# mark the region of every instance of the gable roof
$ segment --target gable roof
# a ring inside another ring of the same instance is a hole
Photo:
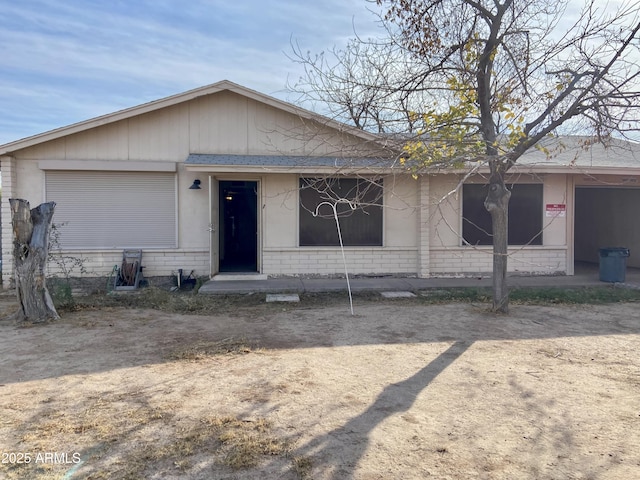
[[[234,83],[226,79],[219,82],[153,101],[55,129],[0,145],[0,155],[5,155],[15,151],[112,123],[138,116],[182,103],[201,97],[224,91],[229,91],[256,101],[293,114],[308,120],[316,121],[340,131],[345,132],[368,141],[382,141],[381,137],[334,120],[311,111]]]

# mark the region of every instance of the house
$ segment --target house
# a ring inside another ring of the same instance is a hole
[[[344,270],[332,204],[336,206],[350,273],[368,275],[410,275],[425,276],[472,274],[491,271],[490,238],[486,235],[487,213],[481,208],[486,180],[481,172],[467,179],[464,171],[412,176],[393,161],[393,152],[383,139],[230,82],[224,81],[13,142],[1,146],[3,286],[9,286],[12,278],[12,239],[8,198],[27,198],[34,206],[43,201],[56,201],[54,221],[59,227],[61,246],[67,254],[82,257],[91,276],[106,275],[121,261],[123,249],[142,249],[146,276],[167,276],[180,269],[206,277],[247,271],[265,276],[341,274]],[[511,258],[508,266],[513,272],[573,274],[574,261],[598,262],[598,247],[617,245],[631,247],[630,265],[640,266],[640,220],[635,210],[640,200],[640,148],[624,141],[607,150],[570,139],[570,144],[549,157],[537,151],[526,157],[509,178],[513,185],[510,219]]]

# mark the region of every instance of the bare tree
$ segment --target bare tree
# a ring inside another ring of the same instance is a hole
[[[491,213],[493,242],[493,307],[495,311],[508,312],[509,295],[506,278],[508,253],[507,222],[510,191],[505,184],[505,175],[525,152],[533,148],[545,149],[540,142],[547,137],[574,131],[593,136],[604,143],[613,136],[628,136],[638,131],[638,108],[640,104],[640,6],[634,2],[622,2],[614,11],[610,5],[594,0],[587,0],[578,11],[574,0],[535,0],[524,2],[511,0],[376,0],[385,34],[381,40],[354,39],[344,50],[332,50],[329,55],[312,56],[294,48],[295,58],[305,66],[306,73],[294,89],[303,94],[302,100],[324,101],[339,119],[351,121],[357,127],[383,133],[395,133],[402,143],[398,160],[415,174],[427,173],[436,167],[487,164],[489,171],[489,190],[483,206]]]

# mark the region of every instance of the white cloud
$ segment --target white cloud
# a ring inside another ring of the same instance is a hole
[[[366,9],[368,4],[362,0],[328,0],[321,2],[302,2],[295,0],[273,0],[267,4],[261,1],[195,0],[178,4],[171,0],[142,0],[134,2],[103,2],[95,0],[24,0],[4,5],[0,25],[0,42],[3,46],[3,56],[0,65],[0,108],[5,113],[0,122],[0,144],[6,142],[224,79],[228,79],[266,93],[281,96],[289,76],[296,77],[300,74],[299,67],[286,57],[292,37],[305,48],[318,51],[342,44],[353,35],[353,17],[367,30],[375,29],[374,18]]]

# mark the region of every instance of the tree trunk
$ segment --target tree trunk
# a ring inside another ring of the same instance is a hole
[[[13,253],[16,289],[17,297],[20,309],[16,314],[16,319],[23,322],[38,323],[54,320],[59,318],[46,285],[46,265],[48,257],[49,239],[49,234],[55,207],[55,202],[44,203],[35,208],[31,209],[28,201],[20,199],[10,199],[14,240],[14,249]]]
[[[492,219],[493,249],[493,311],[507,314],[509,305],[509,294],[507,282],[508,238],[508,206],[511,193],[506,187],[504,180],[504,173],[501,168],[496,168],[491,175],[489,185],[489,191],[485,200],[484,205],[491,215]]]

